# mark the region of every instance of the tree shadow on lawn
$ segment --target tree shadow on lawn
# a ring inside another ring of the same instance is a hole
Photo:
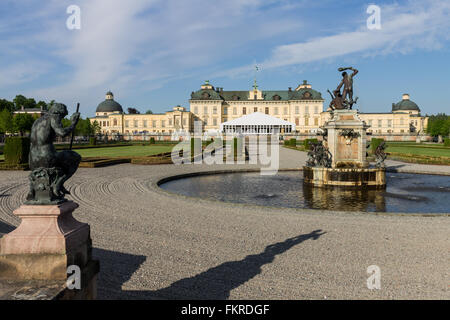
[[[309,239],[315,240],[325,233],[320,230],[315,230],[308,234],[301,235],[267,246],[264,251],[258,254],[250,255],[239,261],[226,262],[192,277],[182,279],[173,283],[168,287],[153,291],[138,291],[122,290],[122,284],[129,280],[133,274],[147,258],[143,256],[133,255],[98,249],[94,249],[93,254],[95,258],[100,260],[100,266],[101,270],[99,275],[98,294],[98,299],[215,299],[219,300],[228,299],[231,291],[245,283],[261,273],[263,265],[273,262],[276,256]]]

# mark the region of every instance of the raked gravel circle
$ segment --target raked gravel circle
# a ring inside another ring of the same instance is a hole
[[[158,181],[169,176],[200,171],[247,169],[256,169],[250,165],[164,165],[146,166],[123,164],[104,168],[88,169],[80,168],[67,185],[72,194],[69,198],[81,205],[74,214],[77,219],[90,224],[95,258],[100,259],[101,269],[98,286],[100,299],[381,299],[450,299],[450,218],[446,216],[404,216],[259,207],[188,198],[168,193],[157,187]],[[27,172],[0,171],[0,234],[11,231],[20,222],[11,212],[22,204],[27,192]],[[280,148],[280,168],[302,167],[306,153]],[[450,174],[450,166],[430,166],[410,165],[397,162],[386,162],[390,167],[404,170]],[[381,290],[370,290],[367,286],[367,268],[372,265],[380,266],[381,273]]]

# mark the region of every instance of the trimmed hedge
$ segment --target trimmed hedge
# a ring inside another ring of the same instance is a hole
[[[89,140],[89,144],[91,145],[95,145],[97,144],[97,140],[96,137],[90,137]]]
[[[295,147],[297,144],[297,140],[294,138],[292,138],[288,140],[284,140],[284,145],[287,146],[291,146]]]
[[[445,138],[444,141],[444,146],[446,147],[450,147],[450,138]]]
[[[149,144],[150,143],[151,144],[155,144],[155,142],[156,142],[154,137],[151,137],[150,140]]]
[[[376,150],[376,149],[384,140],[385,139],[377,138],[372,138],[371,141],[371,146],[372,154],[374,154]]]
[[[303,140],[303,145],[305,149],[305,150],[309,150],[310,146],[310,144],[317,143],[318,143],[318,139],[314,138],[312,139],[307,139]]]
[[[5,163],[8,165],[15,165],[24,164],[28,163],[28,159],[30,150],[30,138],[26,137],[7,137],[5,141],[4,151]]]

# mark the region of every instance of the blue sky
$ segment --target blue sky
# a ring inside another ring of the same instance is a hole
[[[47,101],[54,100],[65,103],[72,112],[76,103],[80,101],[82,116],[92,116],[98,103],[102,101],[107,90],[113,90],[116,99],[124,108],[134,107],[141,111],[164,112],[179,104],[188,107],[189,96],[207,79],[214,85],[229,90],[248,90],[253,83],[255,63],[260,67],[257,77],[261,90],[285,90],[289,87],[295,87],[306,78],[329,103],[328,89],[333,89],[340,81],[337,67],[352,66],[360,70],[355,81],[355,95],[359,97],[359,109],[364,112],[389,112],[392,102],[400,101],[402,93],[409,93],[424,113],[450,112],[450,0],[394,1],[369,2],[350,0],[343,1],[279,0],[73,0],[1,0],[0,7],[0,98],[12,99],[17,93]],[[70,4],[81,7],[81,30],[70,30],[66,28],[67,8]],[[365,11],[371,3],[381,7],[381,30],[368,30],[366,21],[369,16]]]

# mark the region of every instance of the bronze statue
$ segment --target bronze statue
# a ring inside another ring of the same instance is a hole
[[[344,100],[343,99],[342,95],[340,92],[340,90],[334,90],[332,94],[328,89],[328,91],[332,99],[329,106],[332,110],[341,110],[346,108],[346,104]]]
[[[353,104],[357,102],[358,98],[353,99],[353,78],[358,72],[358,70],[351,67],[347,67],[345,68],[339,68],[338,71],[342,72],[343,70],[342,77],[343,77],[340,83],[337,88],[333,92],[333,94],[328,90],[331,96],[332,100],[330,103],[331,110],[352,109]],[[345,70],[351,70],[354,72],[349,75]],[[343,92],[340,91],[343,86]]]
[[[387,156],[384,150],[385,150],[386,146],[384,141],[382,141],[377,147],[374,153],[376,162],[375,166],[378,168],[383,168],[385,167],[385,163],[384,162],[387,157]]]
[[[64,187],[64,183],[75,173],[81,160],[81,156],[76,152],[68,150],[56,152],[53,142],[57,136],[66,137],[74,130],[80,116],[78,112],[74,113],[71,118],[71,125],[65,128],[62,125],[62,120],[68,113],[67,108],[64,104],[58,103],[54,103],[48,112],[34,122],[30,134],[31,144],[29,159],[29,165],[32,172],[29,174],[30,186],[30,190],[27,199],[27,204],[53,204],[66,201],[64,195],[70,193]]]
[[[309,157],[306,163],[306,166],[313,167],[321,167],[330,168],[332,163],[332,156],[329,150],[323,145],[322,141],[318,141],[317,143],[310,143],[310,149],[307,155]]]

